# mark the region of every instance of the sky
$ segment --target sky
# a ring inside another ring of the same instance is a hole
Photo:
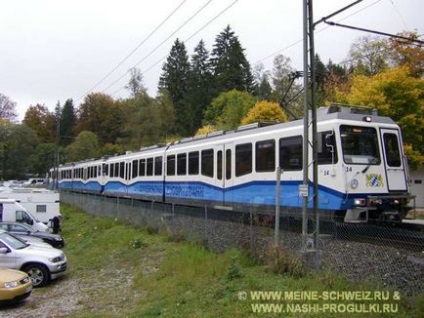
[[[12,1],[0,0],[0,92],[17,104],[18,120],[22,120],[28,107],[43,104],[53,111],[58,101],[62,106],[67,99],[72,98],[76,108],[84,101],[84,97],[91,92],[102,92],[116,98],[128,98],[129,92],[125,87],[129,79],[129,68],[138,67],[143,75],[143,84],[154,98],[163,64],[176,38],[185,43],[189,55],[193,54],[194,47],[203,39],[207,49],[211,51],[217,35],[229,25],[239,39],[252,68],[261,63],[265,70],[272,70],[273,59],[279,54],[289,57],[295,70],[303,70],[303,0],[156,0],[152,1],[134,0],[16,0]],[[364,0],[356,5],[331,19],[332,21],[393,34],[407,30],[423,34],[424,24],[422,16],[424,0]],[[316,25],[315,40],[315,50],[326,64],[330,58],[335,64],[346,60],[351,44],[366,33],[322,24]],[[313,0],[313,16],[316,21],[354,2],[354,0]]]

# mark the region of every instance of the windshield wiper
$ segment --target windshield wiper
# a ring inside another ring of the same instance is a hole
[[[366,173],[372,164],[378,163],[376,162],[378,161],[377,158],[372,158],[367,166],[360,172],[365,173]]]

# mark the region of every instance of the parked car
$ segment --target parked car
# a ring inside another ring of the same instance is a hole
[[[21,271],[3,268],[0,268],[0,302],[11,301],[20,301],[25,299],[31,295],[32,289],[32,281],[29,277],[27,273]]]
[[[22,223],[14,222],[0,222],[0,228],[20,237],[24,239],[29,237],[33,237],[41,239],[45,242],[56,248],[61,248],[65,246],[65,242],[62,236],[58,234],[54,234],[35,230],[30,226],[26,224]]]
[[[16,235],[9,233],[11,235],[27,244],[29,244],[33,246],[48,248],[54,248],[51,245],[43,241],[42,239],[30,236],[22,237],[21,237],[18,235]]]
[[[12,235],[4,230],[0,230],[0,266],[13,269],[21,270],[27,273],[31,279],[34,287],[41,287],[45,285],[51,280],[55,279],[65,274],[67,267],[67,259],[65,254],[61,250],[51,247],[47,248],[28,244]]]

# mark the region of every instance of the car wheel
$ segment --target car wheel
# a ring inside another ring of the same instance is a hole
[[[45,286],[49,280],[49,273],[47,269],[44,265],[38,264],[30,264],[25,267],[24,270],[29,276],[31,278],[33,285],[34,288]]]

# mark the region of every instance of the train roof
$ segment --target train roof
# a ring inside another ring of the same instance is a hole
[[[124,154],[93,159],[83,160],[78,162],[68,163],[60,166],[63,168],[69,166],[73,166],[87,163],[96,164],[105,161],[112,162],[116,160],[128,159],[141,153],[153,153],[165,149],[186,145],[190,143],[194,145],[199,144],[195,141],[204,142],[205,140],[212,141],[217,138],[230,138],[236,134],[240,136],[251,133],[251,130],[260,129],[261,133],[281,128],[290,128],[303,126],[303,118],[287,122],[270,122],[254,123],[241,126],[234,130],[226,131],[223,130],[209,133],[205,135],[201,135],[184,138],[180,140],[172,142],[166,145],[161,144],[144,147],[136,151],[128,151]],[[368,107],[358,106],[348,106],[340,104],[334,104],[327,107],[321,107],[317,109],[317,123],[334,120],[342,120],[366,122],[395,125],[396,124],[391,118],[387,117],[379,116],[376,110]]]

